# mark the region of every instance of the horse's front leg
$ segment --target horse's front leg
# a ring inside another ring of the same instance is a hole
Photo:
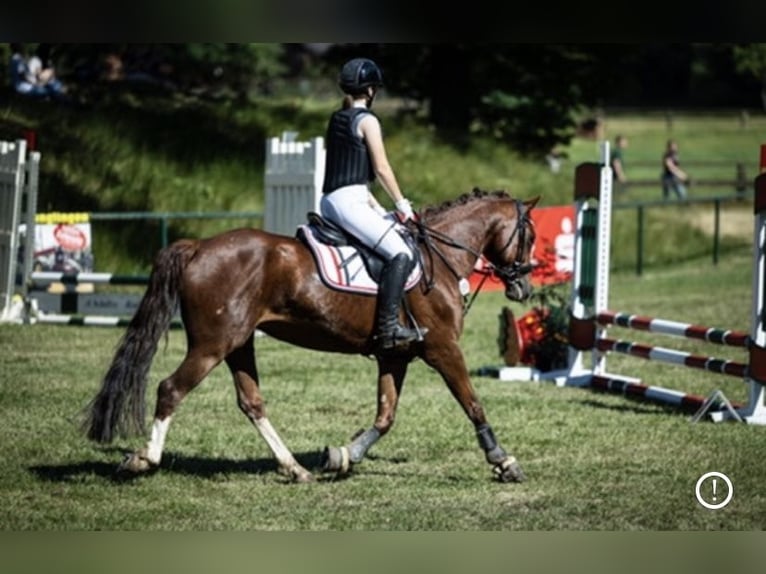
[[[323,470],[343,474],[348,473],[352,468],[354,464],[361,462],[368,450],[385,434],[390,430],[393,425],[397,406],[409,359],[404,357],[392,356],[388,357],[378,357],[378,395],[377,414],[372,427],[362,430],[355,435],[348,444],[340,447],[327,447],[324,453]]]
[[[257,429],[273,454],[279,466],[281,472],[296,482],[302,483],[313,482],[313,475],[299,463],[280,437],[266,416],[264,401],[259,389],[257,372],[254,351],[254,338],[252,334],[244,345],[233,351],[225,358],[233,377],[237,393],[237,400],[239,408]]]
[[[468,374],[462,352],[455,341],[441,341],[437,343],[432,340],[424,355],[424,360],[441,374],[450,391],[459,403],[474,426],[479,444],[485,454],[486,460],[493,466],[493,470],[501,482],[522,482],[526,478],[516,458],[510,455],[499,445],[492,429],[487,420],[482,406],[474,390]]]

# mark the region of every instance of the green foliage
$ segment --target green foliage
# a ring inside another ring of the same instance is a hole
[[[328,115],[340,103],[337,94],[329,99],[257,96],[248,102],[118,90],[102,85],[99,97],[80,107],[65,107],[15,98],[6,101],[0,116],[0,140],[15,140],[27,129],[35,129],[42,156],[39,211],[262,211],[265,139],[298,130],[301,140],[323,135]],[[523,198],[542,196],[541,206],[571,204],[574,168],[579,162],[598,159],[597,142],[577,137],[559,150],[565,155],[560,172],[552,173],[541,156],[525,156],[481,130],[468,133],[461,145],[455,145],[416,114],[409,113],[410,105],[384,92],[375,105],[383,123],[388,154],[402,187],[417,208],[442,202],[478,187],[489,190],[502,189]],[[607,111],[602,114],[603,136],[611,140],[619,132],[631,139],[624,158],[630,179],[658,181],[656,186],[630,188],[616,202],[660,199],[659,157],[670,134],[680,142],[682,159],[694,179],[734,180],[736,163],[742,162],[750,179],[757,171],[758,150],[766,121],[762,115],[751,114],[744,125],[739,112],[716,115],[675,113],[670,126],[664,114],[651,112],[620,114]],[[712,207],[687,208],[673,204],[646,210],[645,266],[709,256],[712,249]],[[142,222],[123,224],[96,224],[96,267],[117,272],[146,272],[161,238],[158,225]],[[636,264],[636,210],[615,210],[613,261],[616,268],[631,268]],[[209,235],[235,225],[260,225],[260,221],[171,221],[170,238]],[[742,235],[728,233],[728,222],[743,207],[727,205],[721,218],[724,225],[723,252],[743,243]],[[714,188],[691,186],[691,196],[733,194],[731,185]],[[375,188],[383,204],[391,207],[380,188]]]
[[[386,71],[386,83],[395,91],[428,105],[428,120],[442,137],[459,146],[465,145],[468,132],[481,133],[526,155],[545,155],[555,144],[568,143],[574,132],[575,116],[583,107],[596,103],[588,82],[593,73],[586,50],[564,45],[472,44],[424,45],[382,46],[379,55]]]
[[[761,82],[761,97],[764,110],[766,110],[766,44],[750,44],[746,45],[733,46],[733,54],[737,71],[741,73],[747,73],[757,80]]]
[[[733,53],[737,71],[751,74],[759,80],[763,80],[766,76],[766,44],[749,44],[745,45],[738,45],[733,47]]]

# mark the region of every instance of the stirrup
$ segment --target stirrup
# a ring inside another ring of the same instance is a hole
[[[398,325],[390,332],[375,336],[376,347],[380,350],[391,350],[401,347],[405,347],[414,342],[422,341],[424,336],[428,332],[427,328],[414,329]]]

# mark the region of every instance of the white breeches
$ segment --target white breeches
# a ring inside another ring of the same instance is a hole
[[[407,254],[412,260],[412,252],[397,230],[401,226],[392,214],[383,215],[374,209],[370,202],[369,189],[364,185],[353,185],[340,188],[323,196],[320,202],[320,211],[322,216],[337,224],[359,239],[366,245],[389,260],[401,253]]]

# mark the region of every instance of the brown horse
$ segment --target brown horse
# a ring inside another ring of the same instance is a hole
[[[375,354],[373,343],[375,297],[333,291],[322,283],[307,247],[300,240],[252,229],[237,229],[203,240],[179,240],[157,253],[147,290],[120,343],[100,389],[88,407],[85,425],[89,439],[109,443],[117,433],[144,432],[147,375],[160,338],[166,331],[178,303],[188,342],[187,354],[175,372],[160,382],[150,437],[147,446],[127,456],[119,469],[129,472],[142,472],[158,467],[171,417],[183,398],[216,366],[225,360],[233,376],[240,408],[261,434],[284,472],[295,481],[312,481],[313,475],[298,463],[267,418],[255,361],[254,336],[256,328],[277,339],[320,351],[375,355],[378,366],[378,404],[374,424],[344,446],[325,449],[323,469],[344,473],[361,461],[372,444],[391,429],[408,364],[418,356],[439,373],[475,428],[479,444],[501,482],[520,481],[525,478],[519,463],[499,445],[473,388],[458,341],[462,330],[465,300],[460,280],[468,277],[481,256],[505,285],[507,298],[523,302],[531,293],[528,276],[535,233],[529,214],[539,198],[527,201],[510,198],[505,192],[474,192],[421,213],[417,227],[426,280],[407,295],[407,305],[418,325],[429,328],[425,338],[393,353]]]

